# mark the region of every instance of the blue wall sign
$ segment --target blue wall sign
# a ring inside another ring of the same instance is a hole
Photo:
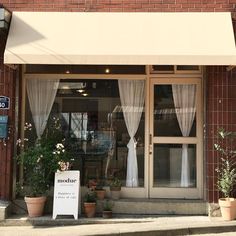
[[[0,109],[9,109],[10,107],[10,98],[5,96],[0,96]]]

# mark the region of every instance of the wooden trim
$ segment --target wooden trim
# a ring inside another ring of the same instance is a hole
[[[178,137],[180,136],[174,137],[159,137],[161,136],[155,137],[153,135],[153,142],[162,144],[166,143],[170,144],[174,143],[172,144],[195,144],[199,143],[197,137]]]
[[[22,83],[21,92],[22,96],[21,97],[21,123],[20,128],[21,126],[20,133],[20,138],[23,142],[25,136],[24,132],[25,116],[26,108],[25,110],[26,104],[26,79],[24,75],[25,75],[25,65],[22,65]],[[23,185],[24,177],[23,163],[21,163],[19,167],[19,182],[21,186]]]
[[[150,163],[149,152],[149,138],[150,122],[149,115],[150,97],[150,66],[146,66],[146,72],[147,76],[146,83],[145,105],[145,144],[144,149],[145,147],[144,158],[145,162],[144,163],[144,177],[145,197],[148,198],[149,198],[149,189],[150,175],[148,174],[149,172]]]
[[[150,122],[150,133],[152,136],[152,142],[150,146],[150,186],[149,184],[150,192],[150,197],[169,198],[185,198],[198,199],[203,197],[203,160],[202,156],[203,151],[202,147],[203,141],[203,129],[202,104],[202,77],[194,77],[178,78],[175,76],[162,77],[157,78],[152,75],[150,85],[150,116],[149,114]],[[155,84],[174,84],[196,84],[197,88],[197,95],[196,106],[197,110],[196,115],[197,124],[196,131],[196,137],[166,137],[154,136],[153,117],[154,95],[154,88],[153,90]],[[154,158],[153,151],[153,145],[156,143],[165,144],[184,144],[182,143],[191,144],[196,144],[196,156],[197,172],[196,176],[197,180],[197,184],[196,188],[159,188],[153,187],[153,162]]]

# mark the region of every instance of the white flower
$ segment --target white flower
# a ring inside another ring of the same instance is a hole
[[[21,143],[21,139],[17,139],[16,143],[19,144]]]
[[[65,146],[61,143],[58,143],[56,146],[57,149],[63,149],[64,147]]]

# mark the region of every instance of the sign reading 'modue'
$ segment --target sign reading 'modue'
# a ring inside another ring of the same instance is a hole
[[[78,219],[79,201],[79,196],[80,176],[80,172],[78,171],[61,171],[63,172],[59,172],[55,173],[54,191],[53,212],[53,219],[56,219],[57,215],[73,215],[75,219]]]

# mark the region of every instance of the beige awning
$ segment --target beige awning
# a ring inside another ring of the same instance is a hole
[[[106,13],[52,12],[13,12],[11,24],[5,51],[4,58],[6,64],[122,64],[145,65],[152,64],[195,65],[236,65],[236,53],[233,29],[230,13]]]

